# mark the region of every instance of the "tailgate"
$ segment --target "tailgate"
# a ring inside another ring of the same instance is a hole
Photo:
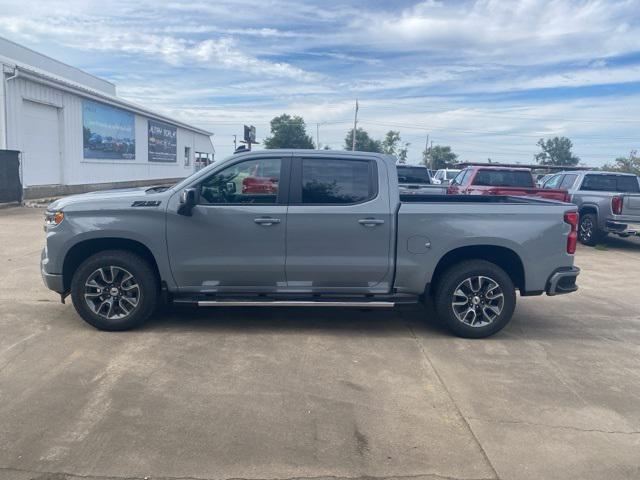
[[[567,200],[567,190],[549,189],[526,188],[516,187],[492,187],[485,191],[485,194],[498,195],[525,196],[536,196],[542,198],[554,200],[565,201]]]
[[[627,216],[638,216],[640,219],[640,194],[625,194],[623,196],[622,215]]]

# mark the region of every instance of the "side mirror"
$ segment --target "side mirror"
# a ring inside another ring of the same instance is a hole
[[[188,188],[181,192],[179,201],[178,214],[187,216],[191,216],[193,207],[196,205],[196,189],[192,188]]]
[[[236,186],[235,182],[227,182],[226,185],[225,189],[226,193],[231,194],[235,194],[236,192]]]

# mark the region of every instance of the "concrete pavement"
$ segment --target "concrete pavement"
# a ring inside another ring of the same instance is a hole
[[[152,478],[181,479],[397,478],[514,479],[623,479],[640,477],[640,287],[636,279],[640,266],[640,240],[610,239],[605,250],[580,247],[576,262],[582,269],[579,292],[569,296],[521,298],[513,321],[502,333],[478,342],[451,337],[421,307],[389,312],[351,310],[275,309],[177,309],[133,332],[109,333],[94,330],[79,319],[71,305],[61,305],[56,295],[46,290],[39,277],[38,259],[43,240],[41,209],[9,208],[0,213],[0,479]]]

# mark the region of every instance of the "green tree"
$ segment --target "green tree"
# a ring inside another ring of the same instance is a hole
[[[541,165],[564,166],[574,166],[578,164],[580,160],[579,158],[573,155],[572,150],[573,145],[570,139],[566,137],[555,137],[548,140],[540,139],[536,144],[541,147],[541,151],[534,156],[535,160]]]
[[[361,128],[357,128],[356,133],[356,146],[355,150],[369,152],[382,152],[382,146],[381,142],[370,137],[368,133]],[[353,128],[349,130],[345,139],[345,150],[352,150],[353,138]]]
[[[638,156],[637,150],[632,150],[627,157],[617,157],[612,164],[605,164],[602,170],[608,171],[612,171],[628,173],[632,173],[640,176],[640,156]]]
[[[446,168],[452,166],[456,161],[458,157],[452,150],[450,146],[434,145],[423,152],[423,163],[428,167],[434,170]]]
[[[405,164],[407,159],[408,149],[410,143],[406,142],[402,142],[400,132],[391,130],[389,130],[381,144],[383,153],[393,155],[397,157],[400,164]]]
[[[306,125],[302,117],[298,116],[291,116],[287,114],[283,114],[272,119],[270,123],[271,129],[271,136],[264,141],[265,148],[269,149],[284,148],[311,149],[315,148],[313,140],[306,132]]]

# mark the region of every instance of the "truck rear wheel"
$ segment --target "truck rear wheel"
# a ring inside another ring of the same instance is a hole
[[[606,233],[598,228],[597,214],[591,213],[584,213],[580,217],[578,232],[578,237],[581,243],[588,246],[594,246],[606,237]]]
[[[468,260],[450,267],[442,276],[436,288],[435,299],[435,305],[438,316],[456,335],[466,338],[483,338],[494,334],[506,326],[511,319],[514,311],[516,302],[515,287],[510,277],[503,269],[492,263],[482,260]]]
[[[158,298],[158,280],[154,271],[144,259],[128,251],[110,250],[97,253],[85,260],[78,268],[74,274],[71,285],[71,295],[75,309],[86,322],[99,329],[111,331],[126,330],[139,326],[148,318],[155,309]]]

